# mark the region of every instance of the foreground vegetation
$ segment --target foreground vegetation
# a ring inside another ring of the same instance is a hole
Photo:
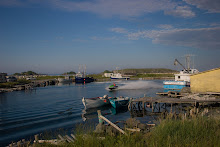
[[[220,146],[220,121],[219,119],[199,117],[199,118],[190,119],[182,120],[175,120],[171,119],[161,120],[159,125],[154,128],[150,133],[142,134],[144,133],[137,133],[125,135],[111,136],[113,135],[102,135],[106,139],[100,139],[98,134],[92,132],[88,132],[86,136],[81,133],[76,133],[76,141],[73,143],[63,143],[58,146],[63,146],[90,147],[90,146],[94,147],[111,146],[118,147],[149,146],[151,147],[172,146],[182,147],[187,146]],[[50,144],[38,144],[35,146],[53,146]]]

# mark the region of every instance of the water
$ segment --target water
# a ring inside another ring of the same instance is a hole
[[[156,96],[156,92],[163,91],[162,86],[162,80],[155,80],[153,81],[115,81],[116,85],[119,85],[119,89],[115,91],[108,91],[107,87],[113,83],[112,81],[106,82],[96,82],[83,85],[72,84],[68,85],[60,85],[36,88],[35,90],[27,91],[17,91],[9,93],[0,94],[0,146],[6,145],[14,141],[15,142],[24,138],[28,139],[35,134],[47,131],[48,130],[55,130],[61,128],[69,129],[70,130],[74,128],[76,124],[88,121],[98,122],[96,109],[86,112],[83,105],[81,101],[82,97],[93,97],[102,96],[106,94],[112,97],[118,96],[139,97],[143,97],[145,93],[147,96]],[[125,110],[118,112],[110,107],[105,107],[102,112],[105,114],[111,114],[105,116],[111,120],[111,121],[124,120],[130,117],[130,113]]]

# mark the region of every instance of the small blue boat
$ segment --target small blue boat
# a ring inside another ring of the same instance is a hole
[[[129,97],[114,97],[116,98],[111,98],[109,99],[112,106],[117,109],[121,107],[123,107],[128,106],[130,99]]]

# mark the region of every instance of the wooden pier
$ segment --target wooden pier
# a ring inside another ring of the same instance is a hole
[[[184,108],[184,105],[187,105],[192,107],[196,109],[197,108],[199,108],[208,104],[219,103],[220,103],[220,99],[215,99],[201,100],[187,99],[171,98],[167,97],[163,98],[143,97],[142,98],[136,99],[132,99],[129,104],[128,108],[130,112],[137,112],[137,111],[141,112],[143,116],[148,113],[158,113],[166,111],[167,112],[173,112],[173,111],[177,112],[178,109],[179,112],[185,111],[181,108]],[[173,106],[177,106],[175,107],[173,109]],[[169,110],[168,108],[169,106]]]

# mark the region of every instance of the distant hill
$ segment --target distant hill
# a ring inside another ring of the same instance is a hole
[[[148,73],[174,73],[178,72],[178,71],[170,69],[162,68],[144,68],[142,69],[126,69],[118,70],[118,72],[126,74],[127,73],[139,74]]]
[[[24,75],[40,75],[35,72],[31,71],[26,71],[28,72],[16,73],[12,74],[16,76],[17,74],[17,76]]]

